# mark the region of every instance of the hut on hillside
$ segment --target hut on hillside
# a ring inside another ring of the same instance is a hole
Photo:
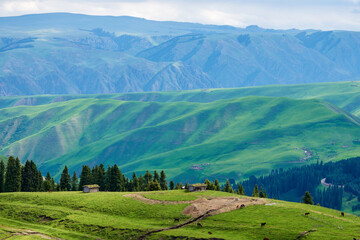
[[[99,190],[100,186],[96,184],[92,184],[94,185],[84,185],[83,187],[83,191],[84,193],[88,193],[99,192]]]
[[[203,184],[197,183],[199,184],[193,184],[189,185],[189,191],[193,192],[198,191],[206,191],[207,184]]]

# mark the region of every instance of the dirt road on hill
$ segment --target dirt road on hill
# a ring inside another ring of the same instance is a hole
[[[262,205],[268,202],[266,199],[255,198],[223,197],[211,197],[207,198],[203,197],[192,201],[165,201],[150,199],[143,196],[144,193],[134,193],[132,194],[123,195],[126,197],[131,197],[140,201],[147,204],[191,204],[183,210],[182,214],[192,216],[190,219],[183,223],[179,224],[175,226],[165,228],[151,231],[142,236],[137,239],[142,240],[152,234],[168,230],[177,229],[202,220],[208,217],[222,213],[231,211],[253,205]],[[146,194],[152,194],[150,193],[145,193]]]

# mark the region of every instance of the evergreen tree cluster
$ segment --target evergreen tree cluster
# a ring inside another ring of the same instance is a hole
[[[129,192],[146,191],[168,190],[168,185],[165,172],[161,170],[160,175],[156,170],[152,173],[147,170],[145,174],[137,176],[135,172],[132,174],[132,178],[128,178],[124,175],[116,164],[112,166],[108,166],[106,171],[102,163],[99,166],[97,165],[91,169],[86,165],[82,166],[82,171],[80,177],[80,182],[79,186],[83,187],[82,186],[91,184],[95,184],[99,185],[101,191],[123,192],[125,191]]]
[[[33,161],[27,160],[24,165],[21,165],[19,158],[15,158],[11,155],[8,159],[6,166],[2,160],[0,163],[0,192],[19,192],[21,191],[26,192],[49,191],[54,190],[56,185],[54,179],[47,172],[47,177],[44,179],[41,172]]]
[[[247,180],[242,182],[245,192],[249,192],[256,186],[267,190],[270,198],[275,198],[280,199],[282,195],[291,191],[300,199],[304,192],[308,191],[313,197],[313,201],[320,204],[322,206],[340,210],[341,208],[344,191],[348,192],[360,198],[360,157],[356,157],[336,162],[331,162],[324,164],[322,162],[310,165],[283,170],[284,169],[274,170],[269,175],[258,177],[252,176]],[[316,190],[323,178],[326,178],[326,182],[331,183],[329,188],[321,190]],[[253,196],[257,196],[257,193],[253,191]]]

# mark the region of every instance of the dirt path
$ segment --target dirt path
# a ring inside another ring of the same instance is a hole
[[[333,215],[320,212],[313,210],[309,210],[307,211],[313,212],[318,214],[327,216],[331,217],[345,221],[350,222],[355,224],[360,225],[360,223],[358,222],[353,221],[349,219],[347,219],[343,217],[338,217]]]
[[[149,204],[190,204],[195,201],[173,201],[157,200],[144,197],[143,195],[148,194],[152,194],[150,193],[134,193],[130,194],[122,195],[125,197],[131,197],[136,199],[144,203]]]
[[[58,238],[54,238],[46,235],[39,232],[34,231],[30,230],[25,230],[9,228],[8,230],[10,231],[14,231],[11,236],[6,237],[1,239],[2,240],[4,240],[15,237],[16,236],[23,236],[34,235],[42,237],[43,239],[47,239],[62,240]]]
[[[266,199],[252,198],[225,197],[213,197],[209,199],[203,197],[192,201],[167,201],[155,200],[147,198],[141,195],[145,193],[135,193],[131,194],[123,195],[127,197],[132,197],[142,202],[149,204],[192,204],[183,210],[182,214],[192,216],[190,219],[183,223],[174,226],[151,231],[138,238],[138,240],[142,240],[154,233],[180,228],[185,226],[202,220],[210,216],[238,209],[253,205],[262,205],[268,202]]]

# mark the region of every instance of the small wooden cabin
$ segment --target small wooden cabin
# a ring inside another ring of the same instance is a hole
[[[100,186],[96,184],[92,184],[94,185],[84,185],[83,187],[83,191],[84,193],[88,193],[99,192],[99,190]]]
[[[189,185],[189,191],[193,192],[200,191],[206,191],[207,184],[202,184],[198,183],[200,184],[193,184]]]

